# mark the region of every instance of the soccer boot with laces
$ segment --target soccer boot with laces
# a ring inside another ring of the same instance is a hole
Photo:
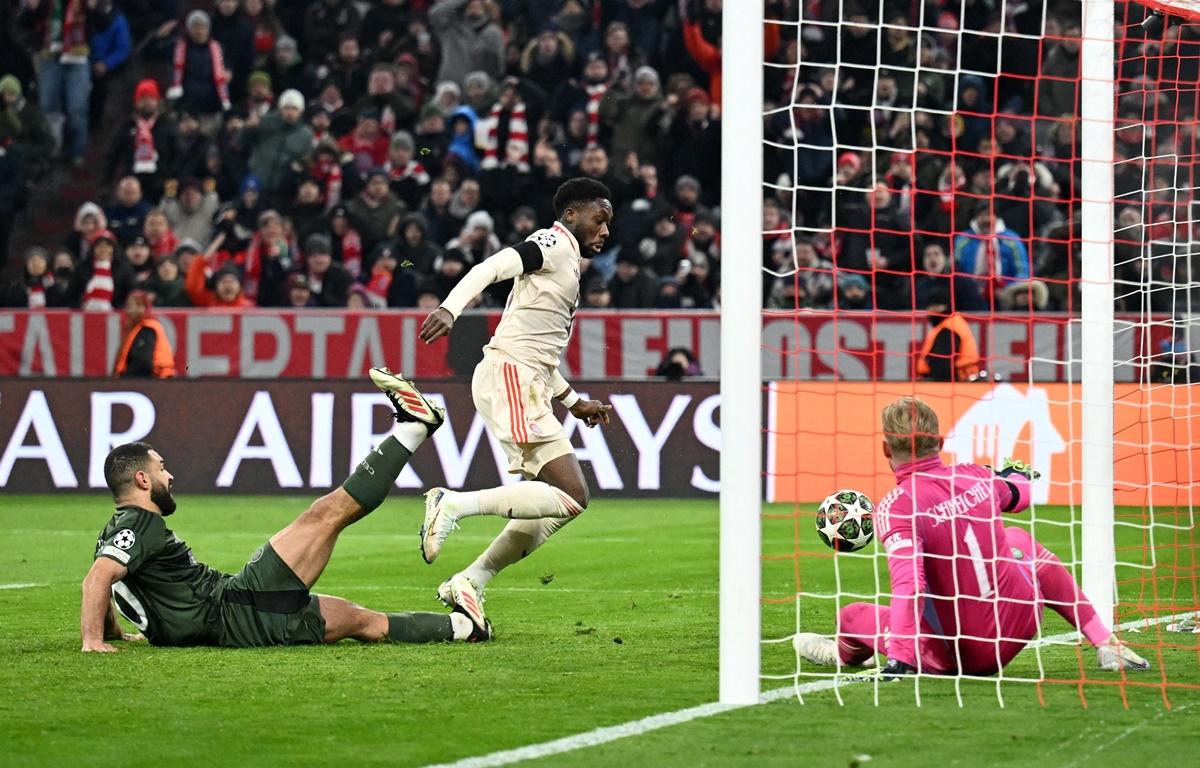
[[[469,579],[465,574],[460,572],[442,582],[437,591],[437,597],[442,604],[448,607],[454,607],[455,604],[452,589],[452,583],[459,577],[467,579],[474,589],[481,605],[486,602],[485,590],[477,586],[474,581]]]
[[[462,574],[456,574],[439,587],[439,596],[454,612],[462,614],[471,620],[474,628],[468,639],[469,642],[479,642],[490,640],[493,635],[491,623],[488,619],[483,607],[483,597],[469,578]]]
[[[437,559],[445,539],[458,527],[456,517],[449,512],[443,502],[447,494],[451,492],[443,488],[434,488],[425,493],[425,516],[420,531],[420,546],[422,557],[426,563],[431,564]]]
[[[1113,672],[1122,670],[1129,671],[1145,671],[1151,668],[1150,662],[1141,657],[1123,643],[1117,642],[1107,642],[1097,646],[1097,659],[1098,665],[1101,670]]]
[[[445,411],[427,398],[409,381],[385,368],[370,368],[370,378],[377,387],[385,393],[396,410],[395,418],[399,422],[418,422],[425,425],[430,435],[445,422]]]

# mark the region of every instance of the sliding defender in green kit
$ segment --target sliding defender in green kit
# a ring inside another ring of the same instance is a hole
[[[328,562],[340,532],[379,506],[413,453],[446,419],[443,410],[423,396],[412,383],[384,369],[371,369],[371,379],[392,401],[398,426],[356,468],[342,486],[314,502],[303,514],[258,549],[239,573],[227,575],[196,561],[189,547],[167,527],[164,519],[176,510],[171,491],[173,479],[161,454],[146,443],[130,443],[113,448],[104,464],[105,479],[113,494],[116,510],[97,541],[93,564],[84,581],[81,614],[82,651],[116,652],[110,640],[141,640],[141,634],[123,634],[113,604],[155,645],[176,646],[208,645],[234,647],[328,643],[350,638],[365,642],[483,641],[492,638],[491,626],[470,583],[462,579],[452,613],[389,613],[370,610],[340,598],[310,592]]]

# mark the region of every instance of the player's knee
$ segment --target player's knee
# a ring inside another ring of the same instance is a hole
[[[582,485],[582,486],[573,490],[570,495],[582,510],[586,510],[590,501],[590,491],[586,485]]]

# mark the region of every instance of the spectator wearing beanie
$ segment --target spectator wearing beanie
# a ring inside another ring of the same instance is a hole
[[[55,140],[45,117],[37,105],[25,98],[20,80],[11,73],[0,79],[0,146],[12,141],[20,151],[27,177],[39,178],[50,169],[55,147]]]
[[[612,299],[611,306],[617,309],[630,309],[649,308],[654,305],[657,292],[656,281],[643,270],[641,259],[635,254],[628,254],[623,251],[617,257],[616,274],[610,282],[608,286]]]
[[[245,130],[246,141],[252,147],[249,160],[249,167],[259,183],[268,203],[274,205],[287,202],[293,180],[293,164],[300,164],[312,151],[313,142],[312,132],[301,119],[304,109],[304,97],[294,89],[283,92],[279,99],[278,109],[270,113],[256,125],[248,124]]]
[[[43,248],[35,246],[27,251],[24,257],[24,269],[21,276],[12,281],[0,297],[0,306],[15,308],[27,308],[36,309],[48,307],[69,307],[68,282],[63,280],[57,280],[50,268],[49,253]]]
[[[89,201],[81,204],[76,213],[73,224],[73,231],[64,238],[63,246],[71,252],[78,262],[87,257],[92,242],[97,234],[108,227],[107,217],[98,204]]]
[[[414,158],[415,148],[413,137],[405,131],[399,131],[393,137],[389,145],[387,162],[383,166],[383,170],[387,173],[391,190],[411,210],[415,210],[427,194],[431,180],[430,175],[422,164]]]
[[[205,11],[195,10],[187,16],[184,32],[178,38],[174,50],[172,83],[166,97],[184,110],[200,116],[206,125],[205,133],[214,133],[218,114],[229,110],[232,105],[229,87],[230,76],[226,68],[223,51],[220,43],[211,36],[211,19]]]
[[[563,73],[572,71],[575,66],[576,51],[574,44],[566,34],[548,25],[535,37],[529,41],[521,55],[520,68],[523,75],[547,93],[553,92],[562,81]]]
[[[286,35],[282,35],[276,40],[272,58],[262,67],[271,78],[274,89],[278,92],[289,90],[295,90],[300,93],[311,93],[317,85],[300,53],[296,40]]]
[[[150,78],[138,81],[134,93],[134,113],[115,134],[106,157],[104,169],[101,175],[101,184],[108,185],[119,175],[132,175],[138,180],[148,201],[155,202],[161,197],[166,179],[171,176],[177,163],[178,127],[171,117],[160,114],[161,100],[158,83]]]
[[[306,274],[310,290],[316,306],[328,308],[345,307],[348,293],[354,279],[344,268],[333,261],[330,238],[319,233],[309,237],[305,243],[305,254]]]
[[[147,289],[154,278],[155,268],[149,243],[144,237],[139,235],[127,244],[124,252],[125,260],[131,270],[132,285],[134,289]]]
[[[332,252],[335,260],[354,276],[361,273],[364,253],[362,239],[358,232],[351,223],[346,206],[338,205],[330,210],[329,219],[329,228]]]
[[[311,308],[316,306],[307,276],[301,273],[294,273],[287,276],[285,287],[285,307],[290,309]]]

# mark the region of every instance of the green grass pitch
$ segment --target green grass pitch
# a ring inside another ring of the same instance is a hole
[[[18,497],[0,496],[0,734],[3,765],[422,765],[524,746],[715,700],[717,681],[717,508],[715,502],[601,500],[535,555],[497,578],[487,595],[498,638],[486,645],[304,647],[287,649],[159,649],[137,644],[110,656],[82,655],[78,649],[79,585],[111,506],[103,496]],[[846,686],[841,706],[830,690],[736,711],[537,761],[546,766],[847,766],[870,754],[873,766],[1083,766],[1189,762],[1200,727],[1200,689],[1171,688],[1166,709],[1160,688],[1126,688],[1127,709],[1116,686],[1088,685],[1086,710],[1075,686],[1042,686],[1014,682],[1002,686],[1005,708],[998,707],[996,682],[921,681],[918,709],[912,684]],[[498,529],[500,521],[472,519],[450,539],[436,566],[422,564],[417,549],[420,499],[396,497],[343,536],[317,589],[387,610],[439,610],[433,593],[440,580],[468,562]],[[239,568],[259,544],[305,508],[301,498],[183,497],[170,525],[204,561],[227,572]],[[764,549],[763,575],[765,596],[786,601],[764,605],[764,633],[780,637],[795,630],[795,607],[788,601],[798,567],[806,591],[830,590],[836,561],[823,554],[809,520],[766,519]],[[1158,587],[1157,604],[1193,604],[1198,564],[1195,530],[1158,542],[1159,572],[1121,575],[1134,588]],[[1200,685],[1200,635],[1164,635],[1150,629],[1132,640],[1176,646],[1144,650],[1157,667],[1139,680],[1160,683],[1164,667],[1172,680]],[[1075,679],[1083,662],[1089,680],[1118,680],[1095,670],[1091,653],[1053,646],[1041,651],[1049,676]],[[876,589],[871,560],[838,558],[843,587],[869,593]],[[806,630],[832,627],[833,600],[806,600],[801,617]],[[789,674],[796,668],[789,645],[765,647],[764,673]],[[1036,535],[1055,551],[1069,547],[1067,528],[1047,527]],[[1036,671],[1036,658],[1029,651],[1014,661],[1013,671]],[[1045,625],[1047,635],[1066,630],[1056,616]],[[809,556],[791,559],[797,543]],[[765,690],[788,683],[766,680]]]

